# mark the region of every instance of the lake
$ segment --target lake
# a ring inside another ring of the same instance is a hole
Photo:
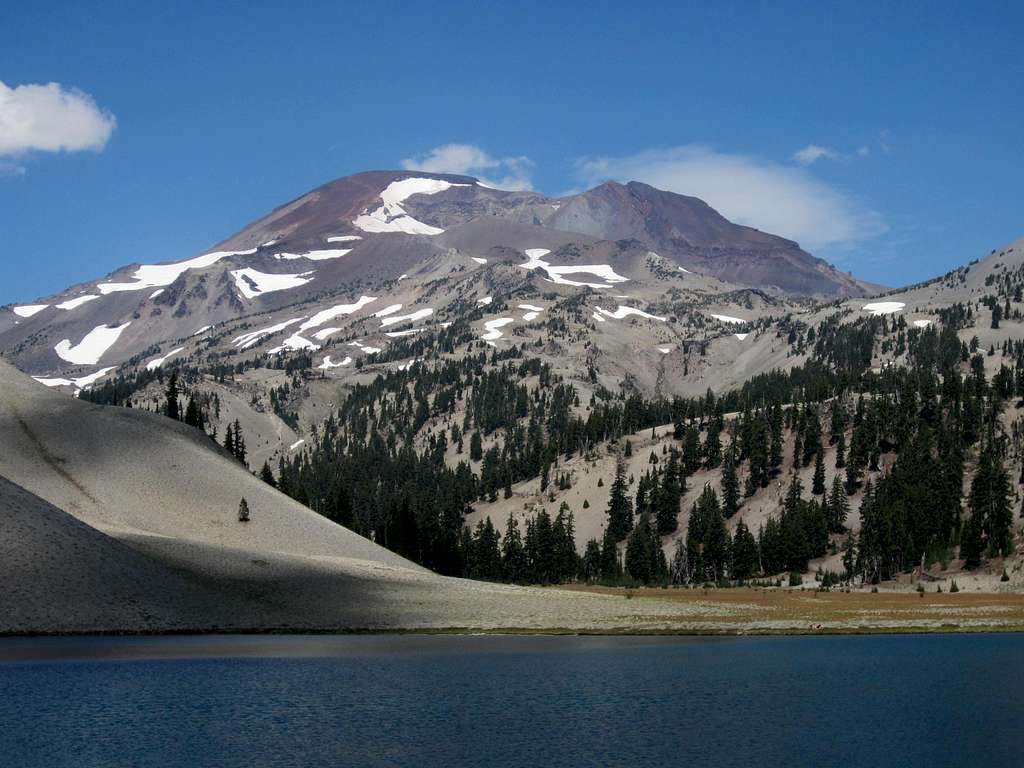
[[[372,766],[838,766],[1019,766],[1024,764],[1024,635],[1004,634],[746,638],[620,638],[453,636],[325,636],[0,639],[0,764],[7,766]]]

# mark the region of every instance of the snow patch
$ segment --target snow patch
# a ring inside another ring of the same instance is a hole
[[[529,270],[540,269],[548,275],[547,280],[552,283],[579,287],[610,288],[611,284],[625,282],[630,279],[616,273],[610,265],[589,265],[553,266],[541,258],[551,252],[547,249],[527,249],[523,251],[529,260],[519,267]],[[598,283],[570,280],[563,276],[567,274],[592,274],[603,279],[605,283]]]
[[[606,322],[605,318],[602,315],[595,311],[592,315],[593,319],[594,319],[599,322]]]
[[[913,321],[913,325],[918,328],[922,329],[927,327],[931,325],[932,321],[928,319],[922,319]]]
[[[325,310],[318,312],[300,326],[299,333],[309,330],[313,328],[317,328],[338,317],[352,314],[369,304],[377,300],[377,298],[363,295],[355,302],[350,304],[340,304]]]
[[[218,251],[205,254],[186,261],[160,265],[142,265],[133,274],[134,282],[110,283],[99,283],[96,288],[104,295],[116,292],[141,290],[149,288],[166,287],[175,281],[180,275],[189,270],[206,268],[225,258],[232,256],[249,255],[256,254],[257,248],[240,251]]]
[[[297,288],[312,281],[314,272],[310,271],[296,274],[276,274],[260,272],[252,268],[229,271],[235,280],[236,287],[246,298],[251,299],[272,292]]]
[[[414,328],[401,331],[385,332],[385,336],[392,338],[405,337],[405,336],[416,335],[429,329],[426,328]]]
[[[480,337],[482,340],[491,341],[501,338],[503,334],[500,329],[514,322],[514,318],[504,317],[488,321],[484,323],[487,332]]]
[[[906,305],[904,302],[888,301],[883,302],[874,302],[866,304],[861,309],[877,316],[885,314],[889,314],[902,311]]]
[[[294,350],[300,350],[307,349],[313,351],[318,350],[320,346],[297,334],[293,334],[282,342],[282,344],[272,349],[268,350],[268,354],[277,354],[287,349]]]
[[[380,197],[383,204],[371,212],[365,211],[354,220],[353,224],[361,230],[372,233],[401,232],[408,234],[435,235],[440,234],[445,230],[430,226],[413,218],[401,207],[401,203],[414,194],[435,194],[457,186],[463,187],[469,184],[455,184],[443,180],[412,177],[393,182],[381,192]]]
[[[337,327],[329,327],[318,331],[313,334],[313,337],[319,341],[323,341],[335,333],[339,332],[341,329]]]
[[[212,325],[206,325],[199,329],[194,332],[191,336],[195,337],[201,335],[210,330],[215,326]]]
[[[399,303],[400,304],[396,304],[390,305],[379,311],[374,314],[374,317],[385,317],[393,314],[401,309],[403,305]]]
[[[679,265],[678,270],[686,274],[694,274],[694,273],[687,269]]]
[[[184,347],[179,347],[169,352],[165,355],[152,360],[146,364],[145,369],[151,371],[162,367],[169,358],[183,351]]]
[[[47,304],[41,304],[39,305],[31,305],[17,306],[12,308],[13,312],[20,317],[25,318],[29,318],[51,306]]]
[[[70,300],[57,304],[56,307],[62,310],[69,311],[89,302],[100,298],[100,295],[87,294],[89,295],[80,296]]]
[[[249,332],[235,338],[232,343],[237,347],[241,349],[247,349],[255,345],[264,337],[281,331],[296,323],[302,322],[305,318],[301,317],[284,321],[268,327],[255,331]]]
[[[668,354],[672,351],[670,347],[658,347],[657,350],[663,354]]]
[[[294,443],[289,446],[289,451],[293,451],[295,450],[305,443],[305,439],[300,439]]]
[[[408,275],[404,273],[398,277],[396,281],[400,281],[407,278],[409,276]]]
[[[490,295],[476,300],[477,304],[486,306],[491,304],[493,299]]]
[[[60,378],[32,377],[34,380],[48,387],[73,386],[79,389],[83,389],[91,385],[114,369],[116,367],[106,367],[96,372],[76,379]]]
[[[164,290],[166,289],[160,288],[153,292],[148,298],[151,300],[157,297],[166,291]]]
[[[471,257],[472,260],[477,263],[483,265],[481,264],[486,264],[488,260],[486,258],[480,257]]]
[[[435,311],[431,308],[424,308],[405,315],[387,317],[382,320],[382,327],[386,327],[395,324],[405,322],[414,322],[429,316]]]
[[[617,309],[613,311],[606,310],[600,307],[596,308],[596,312],[614,319],[621,320],[629,316],[638,316],[662,322],[666,322],[667,318],[653,315],[636,308],[618,305]]]
[[[115,344],[122,333],[132,323],[129,321],[120,326],[112,327],[102,324],[91,331],[76,345],[72,345],[70,340],[64,339],[54,347],[56,354],[63,360],[80,365],[92,365],[97,364],[105,353]]]
[[[750,333],[736,333],[734,334],[737,339],[741,341],[745,340],[749,334]]]
[[[343,360],[339,362],[331,362],[331,355],[326,355],[319,367],[320,370],[329,370],[345,366],[351,364],[353,359],[352,357],[348,356]]]
[[[352,249],[326,249],[322,250],[315,250],[302,253],[276,253],[273,258],[280,260],[290,260],[305,259],[313,261],[322,261],[340,258],[351,252]]]
[[[344,235],[340,236],[331,236],[326,238],[326,242],[331,243],[344,242],[357,241],[363,238],[361,236],[353,235]]]
[[[383,350],[381,348],[365,345],[359,341],[355,341],[350,343],[347,345],[355,347],[359,349],[366,354],[375,354],[380,352]]]

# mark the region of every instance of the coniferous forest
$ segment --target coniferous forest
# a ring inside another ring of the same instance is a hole
[[[356,385],[326,421],[315,427],[304,451],[257,469],[261,478],[310,508],[439,573],[515,583],[697,584],[746,582],[806,572],[810,560],[842,552],[842,571],[822,574],[827,585],[847,581],[878,583],[922,565],[962,558],[969,569],[1012,550],[1017,476],[1009,474],[1022,440],[1015,407],[1024,393],[1024,345],[1016,341],[1004,351],[1015,363],[987,378],[983,352],[957,338],[954,321],[941,328],[907,328],[901,319],[871,317],[847,324],[829,322],[791,335],[790,342],[813,350],[806,364],[752,378],[737,390],[690,399],[655,400],[598,388],[583,402],[576,388],[522,348],[477,353],[381,374],[369,383]],[[616,455],[615,472],[601,481],[610,487],[602,536],[576,548],[575,511],[566,503],[503,520],[504,536],[489,518],[469,527],[465,519],[475,506],[511,496],[514,483],[537,482],[542,493],[571,486],[568,460]],[[220,401],[201,392],[202,371],[185,369],[186,398],[176,372],[168,380],[161,412],[204,431],[218,420]],[[632,455],[631,435],[667,427],[671,436],[640,477],[627,476],[623,459]],[[746,501],[773,484],[783,489],[778,506],[755,531],[742,520]],[[126,402],[153,377],[142,374],[82,394],[95,402]],[[245,464],[246,445],[239,422],[209,428],[223,448]],[[880,342],[905,355],[907,365],[871,370],[872,351]],[[706,484],[688,510],[681,503],[698,472],[720,469],[719,481]],[[812,467],[814,476],[807,486],[794,471]],[[846,523],[852,513],[861,521],[855,532]],[[429,340],[419,339],[420,352],[429,352]],[[287,392],[272,404],[283,411]]]

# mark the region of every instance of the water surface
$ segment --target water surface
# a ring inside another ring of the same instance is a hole
[[[769,766],[1019,766],[1024,764],[1024,635],[730,638],[628,638],[331,636],[0,639],[0,764],[14,766],[574,766],[578,765]]]

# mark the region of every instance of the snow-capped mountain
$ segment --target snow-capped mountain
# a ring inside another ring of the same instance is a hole
[[[420,324],[449,310],[451,302],[492,285],[513,285],[532,277],[538,286],[590,289],[599,296],[625,295],[627,283],[653,300],[673,286],[723,293],[748,285],[767,287],[768,294],[862,295],[872,288],[802,251],[794,242],[731,223],[701,201],[638,184],[608,183],[582,194],[556,199],[536,193],[498,191],[466,176],[380,171],[357,174],[326,184],[278,208],[202,254],[173,263],[129,265],[99,280],[73,287],[60,294],[0,311],[0,348],[23,369],[51,380],[83,387],[113,368],[168,342],[206,336],[226,324],[294,307],[292,314],[241,336],[234,346],[248,350],[288,327],[291,335],[271,348],[314,349],[331,336],[336,319],[361,313],[380,317],[380,329],[410,333]],[[186,347],[178,344],[145,362],[157,365]],[[487,295],[473,295],[470,308]],[[464,279],[476,276],[472,289]]]

